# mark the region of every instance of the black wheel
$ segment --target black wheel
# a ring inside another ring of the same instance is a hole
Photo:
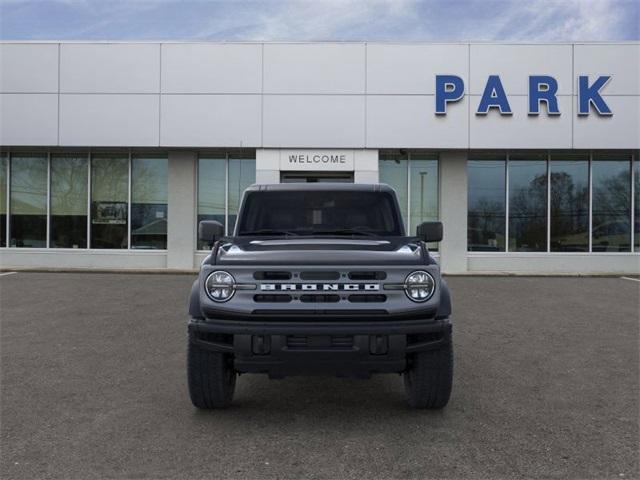
[[[446,406],[450,398],[453,376],[453,346],[451,342],[438,349],[417,353],[408,357],[408,367],[404,374],[404,385],[409,405],[414,408],[429,409],[440,409]]]
[[[188,383],[190,398],[194,406],[201,409],[225,408],[230,405],[233,398],[237,376],[233,366],[233,360],[231,355],[205,350],[189,340],[188,349]]]

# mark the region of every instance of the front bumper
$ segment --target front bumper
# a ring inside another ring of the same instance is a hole
[[[242,373],[265,373],[272,377],[306,374],[325,374],[350,377],[367,377],[374,373],[402,372],[406,369],[407,355],[440,347],[451,341],[452,326],[448,319],[438,320],[354,321],[341,322],[257,321],[218,319],[190,319],[188,326],[190,341],[202,348],[234,355],[234,363],[236,370]]]

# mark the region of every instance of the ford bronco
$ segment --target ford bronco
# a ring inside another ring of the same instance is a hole
[[[402,373],[408,402],[412,407],[437,409],[446,406],[451,394],[453,367],[450,314],[451,306],[449,290],[426,244],[442,240],[442,223],[426,222],[418,226],[416,236],[406,235],[395,191],[385,184],[290,183],[270,185],[253,185],[244,192],[233,235],[225,236],[223,225],[215,221],[202,221],[199,225],[199,239],[214,246],[204,261],[190,294],[188,333],[188,384],[191,401],[196,407],[204,409],[227,407],[232,401],[237,375],[248,373],[265,373],[271,378],[315,374],[365,378],[378,373]]]

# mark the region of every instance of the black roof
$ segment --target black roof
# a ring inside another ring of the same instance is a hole
[[[254,184],[247,188],[247,191],[374,191],[395,192],[388,184],[372,184],[350,183],[332,183],[328,182],[308,183],[299,182],[299,183],[262,184]]]

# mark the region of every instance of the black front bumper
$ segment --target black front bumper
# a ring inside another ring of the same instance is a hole
[[[451,322],[447,319],[436,320],[354,321],[341,322],[259,321],[210,319],[206,320],[190,319],[188,326],[190,341],[201,348],[234,355],[234,363],[236,370],[242,373],[266,373],[273,377],[306,374],[323,374],[352,377],[367,377],[374,373],[403,372],[406,368],[407,354],[438,348],[451,341]]]

